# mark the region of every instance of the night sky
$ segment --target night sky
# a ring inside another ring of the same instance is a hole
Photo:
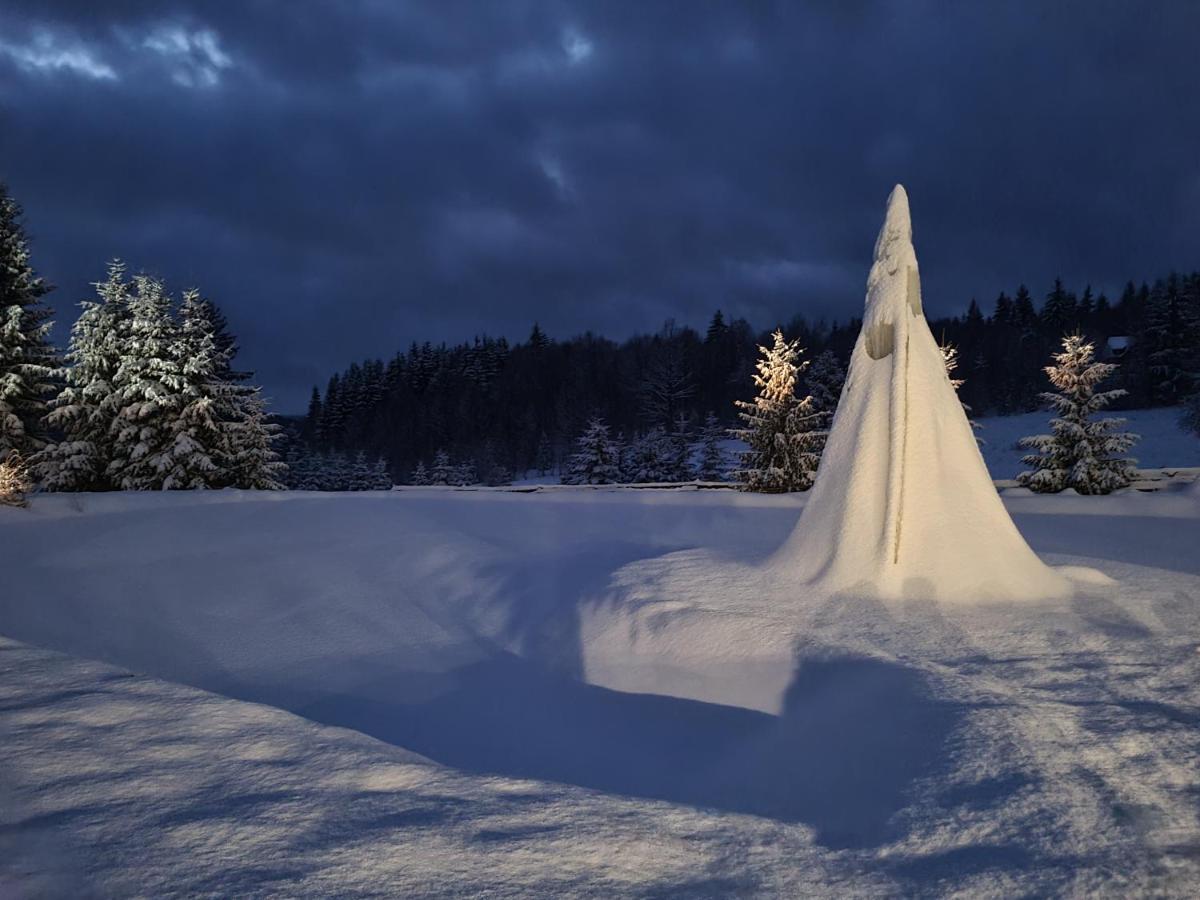
[[[198,286],[224,308],[244,346],[240,365],[254,369],[281,411],[300,410],[311,386],[357,358],[390,355],[413,340],[458,341],[485,333],[523,340],[534,319],[557,338],[591,330],[616,338],[657,328],[668,318],[702,328],[716,307],[765,329],[798,313],[844,318],[859,312],[872,244],[893,182],[909,188],[928,312],[959,313],[975,295],[989,311],[997,291],[1025,281],[1040,298],[1055,275],[1114,293],[1128,279],[1200,267],[1200,2],[900,3],[496,2],[12,2],[0,0],[0,177],[24,206],[37,268],[59,287],[51,297],[64,327],[114,255],[179,287]]]

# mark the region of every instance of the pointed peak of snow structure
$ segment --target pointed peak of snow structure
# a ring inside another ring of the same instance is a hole
[[[897,599],[931,598],[961,602],[1065,596],[1072,590],[1068,579],[1044,566],[1015,528],[991,480],[954,387],[947,376],[943,356],[922,313],[920,280],[912,233],[907,193],[899,184],[890,195],[868,280],[863,324],[810,497],[794,534],[780,554],[798,581],[828,590]]]
[[[903,185],[897,184],[889,195],[884,223],[879,233],[875,247],[874,258],[877,262],[889,258],[900,256],[905,246],[911,247],[912,239],[912,229],[908,197]]]

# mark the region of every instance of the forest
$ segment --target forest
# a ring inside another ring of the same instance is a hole
[[[307,415],[287,423],[293,460],[305,453],[385,459],[396,479],[408,482],[419,465],[431,467],[440,452],[486,479],[486,472],[558,471],[593,417],[605,421],[613,435],[628,442],[654,429],[678,430],[681,418],[698,430],[710,412],[723,426],[735,425],[735,402],[754,396],[752,378],[760,345],[770,344],[770,330],[759,330],[743,319],[729,319],[718,309],[703,332],[668,321],[658,332],[618,342],[591,333],[555,340],[534,323],[528,338],[516,344],[483,335],[455,346],[414,343],[388,360],[364,360],[332,376],[322,390],[314,386]],[[987,312],[973,299],[963,315],[929,320],[938,341],[957,350],[960,398],[977,415],[1021,413],[1038,409],[1049,386],[1044,369],[1066,335],[1077,331],[1096,345],[1098,358],[1118,365],[1110,386],[1127,391],[1114,408],[1140,408],[1193,402],[1200,384],[1200,272],[1167,274],[1150,282],[1129,282],[1115,300],[1086,286],[1077,293],[1057,278],[1039,301],[1025,285],[999,295]],[[861,322],[813,321],[798,313],[781,326],[785,337],[803,348],[798,394],[819,394],[828,389],[831,368],[845,367]]]

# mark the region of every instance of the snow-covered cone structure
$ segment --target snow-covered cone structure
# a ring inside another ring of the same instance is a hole
[[[825,589],[890,598],[933,598],[949,601],[1034,598],[1066,595],[1071,589],[1068,580],[1044,564],[1025,543],[998,497],[958,397],[948,378],[940,350],[923,315],[919,279],[906,192],[899,184],[891,193],[868,280],[864,319],[812,493],[795,531],[776,558],[792,577]]]

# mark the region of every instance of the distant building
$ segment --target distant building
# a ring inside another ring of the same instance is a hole
[[[1133,338],[1125,335],[1107,337],[1101,354],[1101,358],[1106,359],[1121,359],[1127,354],[1133,344]]]

